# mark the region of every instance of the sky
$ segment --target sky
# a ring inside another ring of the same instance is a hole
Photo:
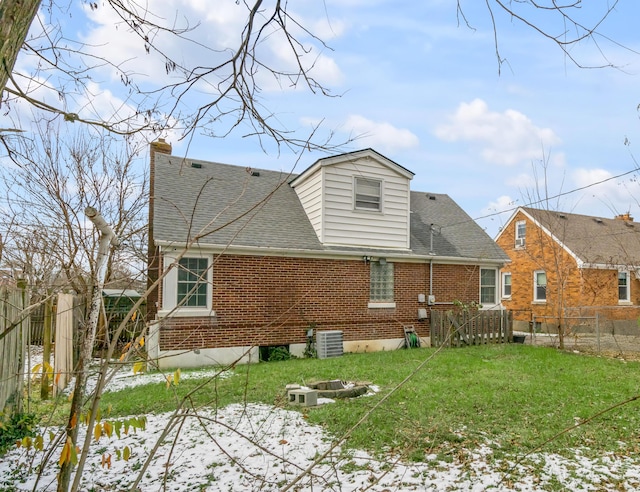
[[[569,54],[520,20],[508,16],[491,0],[493,20],[485,2],[459,1],[429,0],[415,2],[392,0],[300,0],[288,3],[289,13],[305,30],[288,23],[309,52],[301,61],[332,96],[278,81],[267,73],[259,73],[260,101],[271,120],[303,140],[318,126],[314,136],[321,140],[331,135],[334,145],[356,138],[332,153],[371,148],[415,173],[411,190],[448,194],[494,238],[518,205],[529,205],[603,217],[629,212],[640,220],[640,193],[636,160],[640,158],[640,137],[638,76],[640,72],[640,36],[637,32],[640,4],[633,0],[621,0],[597,29],[598,35],[568,47]],[[67,94],[64,109],[81,114],[134,111],[133,98],[121,81],[124,71],[141,87],[152,90],[172,81],[176,74],[166,73],[164,60],[135,37],[103,3],[93,10],[83,2],[64,12],[43,11],[31,35],[36,35],[40,27],[60,23],[69,38],[85,43],[98,55],[109,56],[115,65],[100,67],[89,81],[92,96]],[[213,63],[224,49],[236,46],[247,14],[243,3],[230,0],[203,2],[199,0],[147,1],[156,21],[194,28],[187,35],[197,43],[184,44],[156,33],[152,39],[153,45],[188,66]],[[290,149],[256,137],[248,125],[241,123],[227,135],[229,120],[211,126],[217,137],[200,130],[184,139],[179,128],[160,134],[173,145],[173,154],[249,167],[300,172],[326,153]],[[294,62],[282,37],[270,32],[260,47],[259,57],[276,66],[288,68]],[[536,11],[530,4],[510,3],[531,22],[555,34],[575,32],[550,12]],[[212,84],[199,84],[178,106],[185,115],[192,114],[215,94]],[[592,0],[578,9],[579,21],[590,27],[611,2]],[[36,61],[25,55],[18,60],[17,70],[29,73]],[[164,111],[172,104],[171,94],[164,92]]]

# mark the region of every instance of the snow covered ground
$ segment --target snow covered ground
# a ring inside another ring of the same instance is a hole
[[[317,426],[309,425],[300,412],[258,404],[234,404],[221,409],[175,416],[171,414],[148,415],[146,428],[109,438],[103,435],[93,446],[82,479],[82,491],[111,491],[128,490],[140,474],[139,491],[279,491],[296,481],[290,490],[303,491],[441,491],[630,490],[640,490],[640,460],[637,456],[607,455],[597,460],[588,459],[579,453],[571,461],[558,455],[539,453],[511,470],[513,462],[496,459],[488,446],[459,453],[446,462],[431,455],[422,463],[403,462],[392,457],[380,461],[363,451],[342,452],[339,447],[304,474],[315,459],[329,449],[335,438]],[[17,447],[0,458],[0,491],[56,490],[57,452],[49,463],[42,465],[46,453]],[[150,382],[163,376],[127,374],[113,381],[110,391]],[[174,426],[171,432],[163,438],[153,458],[145,466],[145,461],[168,425]],[[132,455],[126,461],[123,456],[127,446]]]

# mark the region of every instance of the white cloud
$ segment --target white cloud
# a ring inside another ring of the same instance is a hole
[[[581,213],[597,215],[602,214],[602,210],[608,210],[610,218],[619,213],[631,211],[635,214],[640,204],[637,198],[640,194],[640,184],[633,178],[613,178],[614,174],[604,169],[592,169],[578,168],[571,175],[574,189],[585,188],[575,193],[575,200],[578,200]]]
[[[479,144],[481,148],[480,153],[485,161],[492,163],[504,165],[512,165],[529,160],[539,160],[554,146],[560,144],[561,140],[550,128],[542,128],[535,126],[527,116],[515,110],[509,109],[501,113],[490,111],[486,102],[480,99],[476,99],[470,103],[462,103],[450,118],[450,123],[438,126],[435,132],[436,136],[443,140],[453,142],[461,141]]]
[[[506,195],[501,195],[495,200],[491,202],[481,210],[481,217],[478,222],[490,236],[494,237],[499,230],[503,227],[505,223],[514,211],[519,205],[518,200]]]
[[[357,142],[364,146],[371,147],[377,150],[386,151],[417,147],[419,143],[418,137],[408,129],[397,128],[386,122],[376,122],[359,115],[350,115],[342,127],[354,137],[358,138]]]

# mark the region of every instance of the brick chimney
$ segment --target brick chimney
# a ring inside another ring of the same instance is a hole
[[[630,212],[626,212],[626,213],[618,215],[614,218],[617,220],[620,220],[628,222],[633,222],[634,220],[632,216],[631,217]]]
[[[160,263],[159,250],[154,243],[154,211],[155,189],[155,162],[156,154],[159,153],[171,155],[172,151],[172,146],[162,138],[160,138],[150,144],[149,192],[148,240],[148,265],[147,290],[158,279]],[[155,319],[158,307],[158,288],[154,288],[149,294],[147,300],[147,321],[151,321]]]

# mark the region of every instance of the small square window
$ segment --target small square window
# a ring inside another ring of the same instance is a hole
[[[355,180],[355,201],[354,199],[355,209],[360,210],[381,211],[382,200],[381,197],[382,183],[378,180],[356,177]]]

